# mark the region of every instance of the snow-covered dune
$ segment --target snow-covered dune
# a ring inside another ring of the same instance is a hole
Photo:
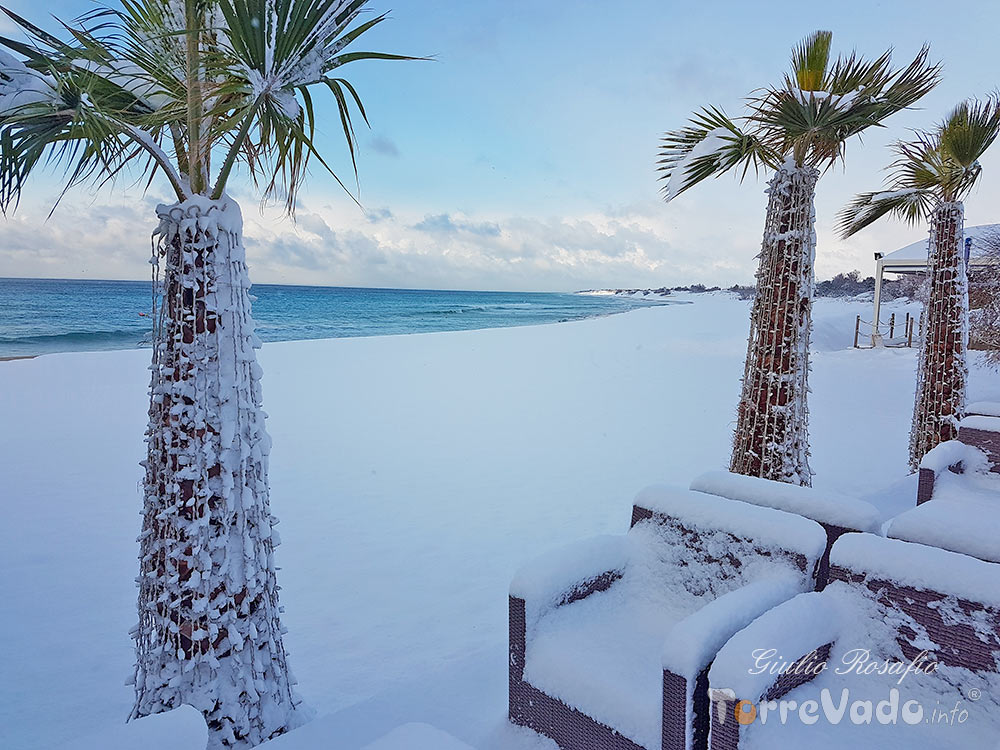
[[[578,537],[626,529],[633,494],[653,481],[686,485],[696,474],[726,466],[748,323],[748,303],[723,294],[676,296],[693,302],[566,324],[453,333],[267,344],[262,352],[265,407],[270,414],[272,509],[282,520],[278,559],[291,662],[303,693],[320,717],[308,728],[314,747],[360,748],[405,723],[426,722],[479,749],[546,746],[531,735],[505,726],[507,589],[511,575],[525,558]],[[132,654],[128,631],[135,621],[135,570],[148,351],[66,354],[0,363],[0,571],[2,678],[0,682],[0,747],[39,750],[105,732],[129,713]],[[859,303],[823,301],[815,313],[822,340],[814,357],[811,415],[815,484],[847,493],[869,495],[904,476],[916,350],[852,350],[854,316],[870,309]],[[973,370],[973,398],[997,400],[996,376]],[[873,499],[889,508],[906,500],[906,482]]]

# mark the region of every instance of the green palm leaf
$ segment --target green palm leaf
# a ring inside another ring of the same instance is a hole
[[[0,56],[0,137],[5,149],[0,161],[0,209],[15,205],[29,175],[38,165],[55,163],[64,167],[67,187],[90,178],[100,183],[131,169],[167,175],[180,200],[194,192],[220,198],[235,167],[242,165],[267,198],[281,196],[290,213],[313,158],[342,185],[315,144],[316,120],[312,86],[331,94],[357,179],[355,116],[368,123],[359,93],[345,77],[331,72],[359,59],[424,59],[386,53],[349,51],[349,46],[387,18],[383,13],[356,24],[369,0],[121,0],[118,9],[100,7],[61,27],[61,34],[50,33],[8,10],[3,10],[29,36],[29,43],[0,37],[0,44],[21,57]],[[217,173],[210,179],[212,163],[220,164]],[[145,154],[145,164],[136,163],[138,154]]]
[[[912,223],[929,217],[934,208],[941,203],[961,200],[976,184],[981,174],[980,158],[1000,134],[1000,97],[996,94],[984,100],[971,100],[958,105],[932,133],[917,132],[912,140],[899,142],[892,146],[897,158],[891,163],[885,193],[861,193],[838,214],[838,232],[846,238],[888,215]]]
[[[763,88],[747,97],[745,115],[731,119],[715,107],[704,108],[694,115],[687,127],[666,133],[661,142],[658,168],[667,183],[662,192],[668,201],[707,177],[720,174],[742,165],[741,179],[751,166],[776,169],[789,158],[798,166],[812,166],[827,170],[844,157],[846,141],[871,127],[879,126],[887,117],[914,104],[939,82],[940,66],[928,62],[929,51],[925,46],[905,68],[892,69],[890,50],[870,61],[853,54],[831,60],[832,33],[819,30],[804,40],[792,51],[791,69],[780,85]]]

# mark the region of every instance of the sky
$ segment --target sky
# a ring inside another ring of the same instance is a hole
[[[834,31],[834,51],[875,55],[892,46],[897,65],[906,64],[926,41],[944,66],[944,80],[914,110],[900,113],[848,146],[846,162],[822,176],[817,192],[817,278],[855,269],[873,274],[873,251],[887,252],[924,237],[927,229],[886,221],[844,242],[833,231],[836,212],[857,192],[880,188],[890,155],[885,146],[917,129],[930,128],[963,98],[986,95],[1000,84],[995,55],[995,31],[1000,25],[1000,3],[968,0],[943,12],[940,2],[726,2],[510,0],[373,0],[371,8],[391,17],[367,35],[367,49],[433,57],[430,62],[356,62],[339,71],[357,87],[372,127],[359,129],[360,208],[327,174],[315,168],[301,194],[295,221],[284,216],[279,206],[263,206],[247,180],[235,178],[229,190],[242,206],[251,276],[256,282],[375,287],[565,291],[595,288],[752,283],[763,225],[767,174],[740,182],[731,174],[705,183],[664,204],[654,164],[662,132],[682,126],[693,110],[711,103],[739,115],[743,96],[756,88],[781,80],[794,44],[817,28]],[[148,279],[149,238],[157,204],[170,200],[166,185],[123,182],[99,191],[88,186],[71,190],[48,218],[60,190],[59,173],[38,174],[16,213],[0,221],[0,276]],[[981,184],[965,203],[968,226],[1000,220],[1000,144],[984,157]],[[353,176],[339,122],[328,102],[321,105],[319,146],[341,177]],[[49,13],[68,20],[93,6],[84,0],[7,0],[8,7],[54,30]]]

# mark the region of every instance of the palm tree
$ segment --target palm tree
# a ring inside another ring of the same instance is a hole
[[[819,31],[806,38],[792,53],[792,68],[780,85],[765,88],[746,98],[747,113],[735,120],[713,105],[699,110],[684,128],[666,133],[661,142],[659,168],[666,183],[662,191],[668,202],[704,179],[737,169],[743,179],[751,168],[773,170],[759,264],[746,361],[730,468],[732,472],[803,485],[812,484],[809,464],[807,390],[815,250],[814,193],[819,174],[844,158],[846,140],[920,100],[939,80],[939,66],[927,63],[928,49],[924,47],[907,67],[893,71],[890,50],[871,62],[853,54],[830,60],[831,32]]]
[[[930,282],[923,341],[920,350],[915,401],[910,440],[910,465],[915,471],[925,453],[941,442],[955,438],[965,406],[969,313],[968,283],[963,251],[964,197],[973,189],[981,173],[979,160],[1000,133],[1000,93],[984,101],[966,101],[954,109],[937,129],[930,133],[917,133],[914,140],[895,144],[896,156],[885,191],[859,194],[839,215],[839,227],[845,239],[889,214],[912,224],[925,219],[929,224],[928,271]]]
[[[326,167],[313,139],[315,124],[314,89],[331,93],[353,162],[355,146],[351,111],[366,115],[354,86],[336,73],[345,65],[358,60],[414,58],[346,49],[386,17],[380,14],[355,24],[368,0],[121,0],[120,8],[100,8],[63,27],[65,41],[7,10],[30,40],[0,39],[13,54],[0,51],[0,208],[13,210],[30,175],[41,163],[63,164],[66,187],[88,180],[100,185],[130,170],[150,181],[164,175],[177,201],[158,208],[152,262],[160,299],[156,301],[140,559],[134,718],[188,704],[203,712],[210,729],[209,747],[250,747],[286,731],[297,723],[296,697],[283,643],[273,551],[279,540],[270,511],[267,468],[270,442],[265,430],[255,338],[239,206],[225,194],[228,182],[239,164],[268,197],[281,196],[290,213],[311,158]]]

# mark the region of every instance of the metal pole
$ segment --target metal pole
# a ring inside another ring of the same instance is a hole
[[[880,303],[883,275],[883,264],[882,253],[875,253],[876,263],[876,275],[874,295],[874,305],[872,327],[872,347],[878,347],[882,345],[882,339],[879,328]]]

